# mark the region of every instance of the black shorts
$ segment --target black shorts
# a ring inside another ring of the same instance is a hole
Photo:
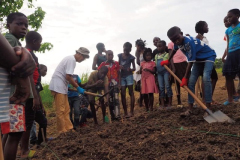
[[[26,130],[31,130],[33,123],[35,119],[35,111],[33,109],[33,98],[28,98],[30,99],[27,99],[25,106],[25,118]]]
[[[181,81],[184,76],[187,68],[188,63],[186,62],[182,62],[180,63],[174,63],[175,70],[176,72],[175,73],[177,77],[178,77]]]
[[[227,58],[224,64],[223,69],[223,76],[226,76],[234,78],[236,77],[236,75],[240,73],[240,49],[237,50],[229,53],[228,52]]]

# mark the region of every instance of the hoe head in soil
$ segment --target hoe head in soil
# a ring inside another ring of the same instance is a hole
[[[209,115],[204,117],[205,120],[209,123],[219,122],[223,122],[234,123],[235,121],[233,120],[225,114],[219,110],[213,113],[209,109],[205,110],[209,113]]]

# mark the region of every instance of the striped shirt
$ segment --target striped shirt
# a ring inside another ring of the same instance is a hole
[[[10,84],[8,76],[9,76],[8,72],[4,68],[0,67],[0,123],[4,122],[8,122],[10,120],[9,113],[9,99],[10,93],[11,87],[10,89]]]

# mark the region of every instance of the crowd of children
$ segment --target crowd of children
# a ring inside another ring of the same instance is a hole
[[[89,57],[90,51],[84,47],[80,47],[73,55],[65,57],[59,64],[53,73],[49,88],[54,98],[53,105],[56,111],[57,127],[59,134],[64,134],[69,131],[76,132],[77,128],[86,126],[87,118],[93,118],[95,123],[98,124],[96,111],[100,107],[102,111],[103,122],[107,121],[107,116],[106,111],[109,109],[111,121],[132,117],[134,116],[134,110],[135,102],[134,89],[140,92],[139,101],[140,106],[143,106],[143,100],[147,112],[154,110],[154,93],[159,93],[159,110],[171,108],[173,95],[172,84],[174,81],[176,88],[177,101],[178,105],[182,105],[180,87],[188,86],[191,91],[195,92],[196,83],[201,83],[202,99],[208,108],[215,103],[212,98],[218,77],[214,64],[216,57],[215,51],[209,46],[209,42],[204,34],[208,32],[208,24],[204,21],[200,21],[196,23],[195,29],[198,36],[192,37],[189,35],[185,36],[179,27],[175,26],[168,30],[167,35],[171,42],[167,43],[158,37],[153,38],[155,49],[146,48],[146,42],[139,38],[135,43],[136,49],[136,53],[134,57],[131,53],[132,49],[132,45],[129,41],[123,44],[123,53],[118,54],[118,61],[113,61],[114,53],[110,50],[106,50],[104,43],[98,43],[96,47],[98,52],[94,57],[92,67],[93,71],[90,75],[87,83],[81,84],[81,78],[77,75],[73,74],[77,62],[80,63]],[[33,144],[39,145],[43,142],[47,142],[47,120],[45,110],[41,98],[40,93],[43,89],[41,82],[41,76],[46,76],[47,68],[45,65],[39,64],[38,59],[34,52],[39,50],[42,41],[42,37],[37,31],[28,31],[28,18],[22,13],[10,13],[7,18],[7,27],[9,32],[4,37],[0,34],[0,52],[1,56],[0,63],[0,114],[1,132],[0,141],[2,144],[0,148],[0,155],[3,155],[5,160],[12,160],[16,159],[17,150],[20,143],[20,158],[27,158],[33,155],[34,151],[29,149],[29,141]],[[240,9],[231,9],[224,19],[224,23],[227,28],[224,39],[227,41],[227,46],[222,59],[224,63],[223,70],[223,75],[226,79],[226,84],[228,99],[223,105],[228,105],[234,103],[239,99],[239,94],[236,90],[234,84],[234,78],[240,75],[240,25],[239,21]],[[193,97],[189,93],[188,98],[188,106],[187,111],[181,114],[183,117],[191,115],[194,103]],[[174,73],[182,80],[181,85],[176,81],[164,67],[169,66]],[[126,96],[127,90],[130,98],[130,114],[129,114]],[[120,108],[119,94],[120,92],[124,116],[121,117]],[[25,38],[26,42],[26,46],[22,48],[19,39]],[[36,128],[35,121],[39,126],[38,136],[36,136]],[[102,94],[97,100],[93,93]],[[201,81],[197,80],[201,76]],[[89,104],[91,111],[88,109]],[[137,67],[135,63],[136,58]]]

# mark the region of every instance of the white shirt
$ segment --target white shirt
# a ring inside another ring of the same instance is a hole
[[[74,70],[76,65],[76,60],[74,56],[72,55],[64,58],[59,64],[55,70],[55,71],[50,82],[49,87],[50,90],[53,91],[58,92],[56,93],[67,94],[68,92],[68,81],[66,79],[66,74],[73,75]]]

